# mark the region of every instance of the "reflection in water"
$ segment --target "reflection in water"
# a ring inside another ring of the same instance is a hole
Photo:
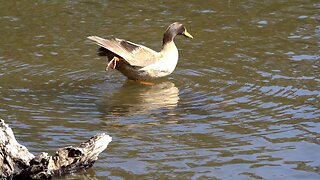
[[[140,114],[154,110],[162,108],[167,108],[171,109],[176,107],[179,100],[179,90],[174,83],[168,81],[164,82],[161,82],[151,86],[143,85],[127,80],[123,86],[119,87],[113,87],[108,84],[104,85],[103,90],[105,93],[97,103],[99,111],[105,114],[121,115],[126,114]]]

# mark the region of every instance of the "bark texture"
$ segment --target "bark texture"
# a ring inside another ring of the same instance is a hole
[[[99,154],[106,149],[108,145],[112,140],[110,136],[103,133],[95,135],[85,142],[76,147],[72,147],[72,146],[59,149],[53,157],[44,152],[36,156],[30,153],[26,147],[18,143],[15,138],[12,129],[0,119],[0,179],[49,179],[57,175],[62,175],[72,173],[79,170],[86,169],[92,166],[97,159]]]

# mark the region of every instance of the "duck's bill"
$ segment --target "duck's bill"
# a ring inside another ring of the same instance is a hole
[[[189,38],[193,39],[193,37],[190,33],[185,30],[183,34],[184,36]]]

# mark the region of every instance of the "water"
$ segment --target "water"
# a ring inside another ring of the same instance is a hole
[[[320,109],[319,105],[320,89],[320,52],[320,3],[310,0],[305,2],[295,1],[188,1],[140,1],[136,2],[128,1],[63,1],[56,2],[46,1],[7,1],[0,4],[0,108],[1,116],[14,130],[17,139],[35,154],[44,151],[53,153],[60,147],[77,144],[100,132],[105,132],[114,137],[108,148],[89,171],[63,177],[69,179],[141,179],[145,178],[168,179],[320,179]],[[161,46],[162,35],[167,26],[174,21],[182,21],[195,38],[191,40],[181,37],[175,38],[181,58],[175,71],[171,76],[160,80],[153,86],[146,86],[129,81],[118,72],[104,72],[105,60],[95,55],[96,46],[85,39],[90,34],[109,38],[120,37],[159,50]]]

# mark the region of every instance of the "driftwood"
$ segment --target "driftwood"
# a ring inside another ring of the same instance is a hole
[[[81,144],[77,147],[66,147],[58,150],[54,156],[48,156],[47,152],[36,156],[30,153],[26,147],[18,143],[15,138],[12,129],[0,118],[0,179],[49,179],[56,175],[62,175],[74,172],[79,170],[86,169],[92,166],[94,162],[98,159],[98,155],[107,148],[107,145],[111,142],[112,138],[104,133],[96,135],[88,140],[88,141]]]

